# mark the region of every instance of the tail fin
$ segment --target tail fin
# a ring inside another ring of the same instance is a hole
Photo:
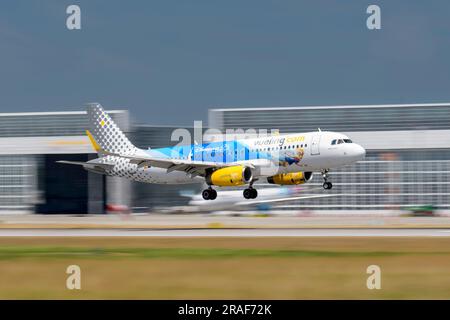
[[[87,110],[89,125],[89,130],[87,133],[95,149],[99,152],[103,150],[113,153],[132,155],[136,153],[137,149],[128,139],[112,119],[104,110],[100,104],[96,103],[87,104]]]

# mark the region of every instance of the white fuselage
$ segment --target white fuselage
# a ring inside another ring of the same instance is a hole
[[[216,142],[212,144],[200,146],[186,146],[158,149],[140,150],[156,157],[167,158],[174,157],[178,159],[204,159],[205,161],[241,165],[248,165],[254,168],[254,177],[266,177],[281,173],[300,172],[311,172],[346,166],[364,158],[365,154],[364,148],[353,142],[346,136],[340,133],[318,131],[306,133],[279,135],[265,137],[224,142]],[[194,177],[183,171],[169,171],[163,168],[151,167],[139,167],[128,159],[111,156],[105,156],[98,161],[116,164],[113,169],[105,171],[109,175],[124,177],[140,182],[166,184],[180,184],[205,182],[204,178],[199,176]],[[235,149],[228,148],[231,144],[239,146]]]

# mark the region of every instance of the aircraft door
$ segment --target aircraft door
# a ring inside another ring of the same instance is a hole
[[[320,154],[320,150],[319,148],[321,135],[319,134],[317,134],[312,137],[311,146],[311,155],[318,155]]]

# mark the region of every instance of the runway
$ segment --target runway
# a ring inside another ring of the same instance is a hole
[[[335,229],[239,229],[139,229],[119,229],[114,229],[4,229],[0,230],[0,237],[450,237],[450,229],[369,229],[351,229],[347,228]]]
[[[0,215],[0,229],[108,229],[112,228],[126,230],[132,229],[143,230],[160,229],[164,230],[175,229],[213,229],[217,228],[224,229],[254,229],[258,228],[267,229],[301,229],[312,228],[316,229],[327,228],[350,229],[359,228],[363,229],[386,228],[426,229],[430,228],[443,229],[450,229],[450,217],[446,216],[432,217],[414,217],[363,215],[359,216],[334,215],[324,216],[222,216],[204,214],[174,215],[153,213],[145,215],[77,215],[39,215],[35,214],[27,215]]]

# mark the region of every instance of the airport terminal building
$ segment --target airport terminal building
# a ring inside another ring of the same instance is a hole
[[[182,205],[187,203],[188,199],[180,196],[180,188],[175,185],[162,186],[135,182],[115,177],[107,177],[86,171],[78,166],[58,164],[57,160],[84,161],[95,159],[97,155],[85,133],[88,123],[86,112],[82,111],[68,112],[0,113],[0,213],[35,213],[53,214],[64,213],[69,214],[104,213],[107,204],[125,205],[136,212],[147,212],[155,208],[170,205]],[[114,110],[108,112],[114,120],[136,146],[143,148],[175,145],[178,141],[171,141],[171,134],[175,128],[171,126],[156,126],[132,124],[127,110]],[[194,193],[201,189],[199,185],[188,185],[183,187]],[[185,129],[192,132],[192,128]]]
[[[406,207],[418,205],[434,205],[443,210],[450,210],[450,103],[437,104],[325,106],[274,108],[238,108],[212,109],[209,113],[209,126],[223,130],[228,128],[278,129],[281,134],[286,133],[315,131],[319,128],[324,131],[337,131],[346,134],[354,141],[366,148],[367,152],[366,159],[355,165],[329,172],[334,188],[325,192],[335,193],[335,197],[305,200],[282,204],[279,208],[294,210],[396,210]],[[305,193],[312,194],[324,193],[320,188],[323,179],[317,174],[311,184],[305,187]]]
[[[57,164],[57,160],[87,161],[95,157],[95,153],[85,133],[87,126],[87,116],[84,111],[70,112],[2,113],[0,119],[0,212],[10,212],[66,213],[103,213],[104,203],[111,202],[127,202],[122,196],[125,192],[128,184],[113,178],[108,178],[87,172],[80,167]],[[128,113],[124,111],[110,111],[111,115],[124,130],[129,131]]]
[[[432,204],[444,210],[450,210],[450,103],[438,104],[294,107],[284,108],[236,108],[212,109],[209,113],[209,127],[222,130],[231,129],[278,129],[280,133],[302,132],[320,130],[338,131],[347,134],[356,142],[364,146],[368,152],[365,160],[353,166],[331,171],[333,190],[321,190],[322,180],[317,174],[312,182],[304,186],[304,194],[334,193],[333,197],[288,202],[277,205],[276,209],[299,211],[322,210],[397,210],[406,206]],[[199,192],[201,185],[163,186],[131,182],[121,178],[106,177],[85,171],[81,167],[56,164],[57,160],[87,161],[97,156],[84,132],[87,127],[87,117],[84,111],[67,112],[0,113],[0,212],[28,213],[33,212],[50,214],[63,213],[83,214],[88,213],[104,213],[106,204],[119,204],[128,206],[137,212],[152,212],[163,206],[185,205],[188,199],[180,195],[180,191]],[[136,146],[143,148],[173,145],[178,142],[171,141],[171,135],[175,127],[131,123],[128,112],[123,109],[108,112]]]

